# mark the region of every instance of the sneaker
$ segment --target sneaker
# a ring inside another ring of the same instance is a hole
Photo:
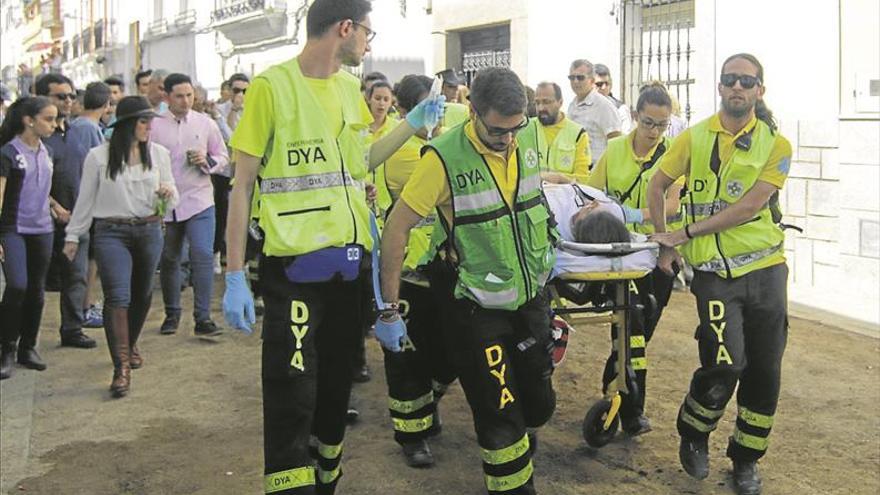
[[[198,322],[197,322],[195,326],[194,333],[198,336],[215,336],[219,335],[223,333],[221,329],[210,319]]]
[[[683,468],[691,477],[701,480],[708,477],[709,471],[708,443],[707,439],[697,440],[689,439],[682,437],[680,442],[679,455],[680,461]]]
[[[174,334],[177,332],[179,325],[179,316],[166,316],[160,328],[160,334],[165,335],[169,335]]]
[[[557,315],[551,320],[552,344],[552,350],[551,355],[554,368],[559,366],[564,361],[571,330],[570,326],[564,319]]]
[[[431,467],[434,463],[434,459],[429,446],[426,440],[423,439],[411,442],[403,443],[402,446],[407,465],[411,467],[420,468]]]
[[[733,478],[736,491],[738,495],[760,495],[762,488],[762,484],[760,476],[758,472],[756,461],[739,461],[733,460]]]
[[[84,315],[83,328],[103,328],[103,321],[102,308],[96,305],[92,305],[84,311]]]
[[[221,264],[221,259],[220,252],[216,252],[215,254],[214,252],[213,263],[213,272],[215,275],[219,275],[223,272]]]
[[[652,431],[652,427],[648,418],[642,414],[633,418],[622,419],[622,428],[624,432],[630,436],[638,436]]]
[[[84,348],[85,349],[94,348],[98,345],[95,340],[87,336],[80,330],[75,330],[77,331],[62,333],[61,336],[61,346],[66,347]]]

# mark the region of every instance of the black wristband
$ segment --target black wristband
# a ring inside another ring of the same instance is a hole
[[[689,228],[690,224],[686,224],[684,228],[684,230],[685,234],[688,239],[692,239],[695,237],[690,233]]]

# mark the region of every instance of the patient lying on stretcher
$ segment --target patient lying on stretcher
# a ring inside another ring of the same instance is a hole
[[[549,208],[557,223],[558,230],[563,240],[587,244],[598,244],[644,242],[648,239],[643,235],[629,232],[624,223],[624,216],[622,208],[600,190],[580,184],[566,184],[544,183],[544,192]],[[557,253],[557,260],[553,276],[568,273],[599,272],[642,271],[653,269],[656,264],[656,250],[645,250],[621,256],[584,255],[559,249]]]

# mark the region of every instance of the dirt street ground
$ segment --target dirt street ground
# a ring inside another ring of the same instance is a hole
[[[160,336],[157,330],[162,320],[161,294],[156,291],[153,310],[141,344],[147,365],[134,373],[132,394],[123,400],[111,400],[107,390],[112,370],[101,329],[88,332],[100,342],[97,350],[59,348],[57,294],[48,295],[40,346],[49,369],[41,373],[20,369],[0,386],[2,394],[2,494],[128,495],[167,494],[233,495],[262,493],[261,398],[259,376],[259,339],[230,332],[212,342],[193,337],[191,321],[185,322],[176,336]],[[583,415],[599,395],[599,376],[609,345],[606,326],[577,324],[567,360],[554,377],[559,399],[555,416],[541,432],[536,464],[537,486],[541,494],[730,494],[729,463],[723,456],[727,438],[733,427],[735,408],[731,405],[711,443],[711,476],[701,483],[690,479],[678,466],[675,415],[698,359],[693,334],[696,322],[691,294],[677,292],[649,348],[650,367],[648,409],[655,431],[637,439],[620,437],[600,451],[587,447],[580,434]],[[767,494],[879,494],[880,485],[880,341],[815,322],[793,318],[784,363],[783,390],[768,456],[761,464]],[[368,349],[373,381],[355,388],[362,415],[347,435],[340,495],[482,494],[482,475],[470,415],[457,384],[443,402],[444,432],[431,443],[438,464],[431,470],[414,470],[405,466],[398,446],[392,441],[380,349],[372,340]]]

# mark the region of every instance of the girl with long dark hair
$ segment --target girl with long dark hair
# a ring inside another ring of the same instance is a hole
[[[23,97],[11,105],[0,129],[0,261],[7,283],[0,305],[0,321],[3,329],[0,333],[0,379],[9,378],[13,371],[15,357],[22,366],[40,371],[47,368],[35,349],[44,302],[45,280],[51,258],[53,231],[50,191],[53,168],[51,152],[40,140],[55,132],[57,111],[48,99],[41,97]]]
[[[163,245],[161,223],[166,209],[176,206],[178,195],[171,172],[170,155],[165,148],[149,141],[151,120],[155,115],[146,99],[138,96],[129,96],[119,101],[114,129],[110,142],[92,149],[85,160],[79,196],[66,232],[65,255],[72,260],[78,248],[78,240],[94,221],[95,231],[93,243],[104,294],[104,326],[114,370],[110,391],[114,397],[123,397],[128,393],[130,385],[130,370],[139,368],[145,363],[136,344],[151,304],[153,277]]]

